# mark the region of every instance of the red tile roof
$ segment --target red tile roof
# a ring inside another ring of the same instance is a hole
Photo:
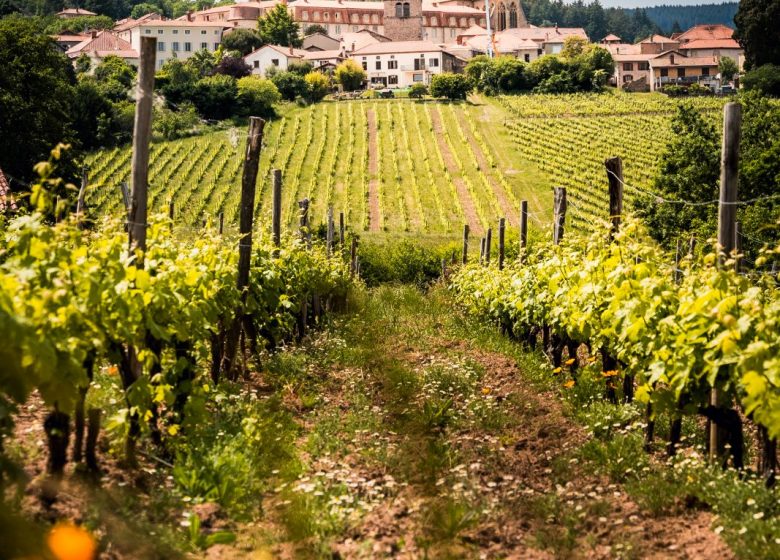
[[[602,39],[602,42],[613,41],[621,41],[621,38],[614,34],[610,34],[608,35]]]
[[[353,56],[362,55],[370,55],[410,53],[443,52],[444,48],[430,41],[396,41],[394,42],[378,42],[364,47],[353,52]]]
[[[640,43],[671,43],[676,41],[658,34],[655,34],[641,41]]]
[[[102,57],[112,53],[124,58],[137,58],[138,54],[133,48],[131,44],[110,31],[99,31],[95,38],[89,37],[80,43],[70,48],[66,53],[71,58],[77,57],[84,52],[93,52]]]
[[[77,8],[69,8],[61,11],[56,14],[59,16],[96,16],[97,14],[88,10]]]
[[[685,49],[740,49],[742,48],[737,41],[732,38],[727,38],[725,39],[699,39],[684,43],[680,48]]]
[[[730,39],[733,35],[733,29],[721,24],[715,24],[711,25],[698,25],[691,28],[678,36],[677,40],[683,43],[691,41],[707,39]]]

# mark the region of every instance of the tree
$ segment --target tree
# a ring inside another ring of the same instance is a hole
[[[74,96],[75,77],[70,61],[56,49],[53,40],[48,36],[40,33],[32,21],[21,18],[0,19],[0,118],[0,166],[6,173],[24,180],[32,178],[33,165],[48,158],[52,148],[61,142],[71,142],[76,139],[72,127],[71,107]],[[19,188],[13,182],[11,188]]]
[[[307,91],[307,85],[304,77],[296,73],[285,71],[278,71],[270,78],[277,88],[283,99],[293,101],[299,96],[305,96]]]
[[[194,106],[188,102],[184,102],[176,112],[165,107],[155,108],[153,116],[153,130],[162,136],[165,140],[170,140],[182,137],[192,130],[199,122],[198,114]]]
[[[112,101],[119,101],[127,99],[129,89],[132,85],[135,78],[135,70],[125,60],[114,55],[110,55],[105,57],[101,63],[95,68],[94,75],[104,94],[108,96]]]
[[[431,96],[436,97],[445,97],[450,100],[465,100],[470,92],[474,89],[473,83],[469,77],[463,74],[441,73],[433,76],[431,80],[430,89]]]
[[[289,11],[286,3],[280,3],[260,17],[258,21],[258,32],[263,44],[270,44],[297,47],[302,47],[302,40],[299,33],[299,28]]]
[[[766,64],[751,70],[741,77],[741,82],[745,90],[750,91],[755,91],[769,96],[780,97],[780,65]]]
[[[201,77],[197,68],[188,61],[185,63],[178,59],[169,59],[156,74],[155,79],[155,89],[161,93],[164,97],[169,106],[174,107],[178,104],[184,101],[193,99],[196,84]]]
[[[583,54],[589,43],[586,39],[576,35],[570,35],[564,40],[564,44],[559,56],[563,58],[572,60]]]
[[[254,116],[269,117],[274,114],[273,105],[281,100],[280,92],[270,79],[263,78],[256,76],[246,76],[237,81],[239,111],[245,116]]]
[[[197,70],[197,72],[200,77],[204,77],[212,74],[217,62],[215,55],[206,49],[200,49],[193,54],[187,61],[187,65]]]
[[[331,86],[329,78],[321,72],[313,71],[305,75],[304,79],[307,87],[305,97],[308,102],[320,102],[330,91]]]
[[[74,66],[75,70],[77,74],[84,74],[88,73],[91,69],[91,62],[89,56],[85,53],[82,52],[76,60]]]
[[[320,33],[326,35],[328,34],[327,30],[323,26],[319,24],[313,24],[308,26],[304,30],[304,36],[308,36],[316,33]]]
[[[745,66],[747,70],[767,64],[775,64],[780,65],[780,24],[780,0],[741,0],[734,21],[736,25],[734,36],[744,48],[745,54]]]
[[[152,13],[157,13],[161,11],[159,7],[155,4],[143,2],[135,5],[131,10],[130,17],[134,19],[137,19],[147,14]]]
[[[413,99],[422,99],[426,95],[428,95],[428,88],[424,84],[416,83],[411,86],[409,92],[409,97]]]
[[[357,62],[352,59],[347,59],[338,65],[334,72],[334,78],[342,87],[344,91],[353,91],[361,88],[364,82],[367,78],[367,74]]]
[[[298,62],[291,62],[288,64],[287,71],[297,74],[304,77],[313,70],[313,64],[308,61],[300,61]]]
[[[244,62],[243,58],[227,55],[222,57],[220,61],[214,69],[213,73],[216,74],[231,76],[236,79],[242,78],[251,74],[251,67]]]
[[[263,42],[258,34],[255,30],[239,28],[231,31],[222,37],[222,44],[226,50],[239,52],[241,56],[245,56],[262,46]]]
[[[739,70],[737,64],[733,59],[729,57],[724,56],[720,58],[718,66],[718,70],[721,75],[722,82],[728,82],[732,80]]]
[[[670,34],[681,33],[683,32],[682,28],[677,20],[674,20],[673,24],[670,31]]]
[[[207,119],[221,120],[229,117],[234,113],[237,103],[237,83],[235,78],[227,75],[215,75],[200,79],[195,85],[193,93],[193,101],[200,114]]]

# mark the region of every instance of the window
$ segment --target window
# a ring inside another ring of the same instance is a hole
[[[642,71],[646,71],[649,70],[649,63],[647,62],[639,62],[638,65],[638,70]]]
[[[439,62],[438,58],[433,58],[429,59],[428,63],[430,67],[437,67],[439,66]]]
[[[668,75],[668,69],[666,68],[661,68],[660,71],[660,76],[663,77],[667,77]]]
[[[377,70],[381,70],[382,68],[382,64],[381,60],[377,60],[375,64],[375,69]]]
[[[214,35],[219,35],[219,30],[217,29],[214,30]]]
[[[388,63],[388,67],[387,65],[388,70],[394,70],[398,68],[398,62],[395,60],[389,60]]]
[[[163,34],[163,30],[162,29],[158,29],[157,31],[158,35],[162,35]]]
[[[192,50],[192,46],[191,42],[185,42],[184,44],[184,48],[185,52],[191,52]]]
[[[320,19],[320,14],[318,11],[314,11],[312,15],[312,20],[315,21],[319,21]]]
[[[205,30],[201,30],[201,34],[203,35],[207,34],[207,31]]]
[[[629,74],[627,74],[623,76],[623,82],[626,83],[633,81],[633,76]]]
[[[430,25],[433,26],[438,26],[438,21],[436,17],[432,17],[431,20]]]
[[[279,59],[272,59],[271,61],[272,65],[278,67],[279,65]]]
[[[421,74],[413,74],[413,82],[423,82],[423,75]]]
[[[172,49],[174,52],[178,52],[180,50],[180,46],[179,42],[173,42],[172,45]]]
[[[145,34],[149,35],[150,33],[151,35],[151,29],[146,29],[145,32]]]
[[[623,66],[623,70],[626,71],[633,71],[633,63],[624,63]]]
[[[324,11],[323,16],[324,21],[329,21],[330,17],[330,12],[325,12]]]
[[[253,67],[257,69],[258,67],[259,69],[259,62],[258,60],[254,60],[253,63]]]
[[[392,75],[388,76],[388,84],[391,85],[397,85],[398,83],[398,76],[396,75]]]
[[[506,29],[507,25],[507,17],[505,5],[503,3],[499,5],[498,25],[496,26],[499,31]]]
[[[158,47],[158,52],[164,52],[165,50],[165,42],[160,41],[157,43]]]
[[[173,29],[175,30],[172,30],[173,34],[178,34],[178,30],[177,29]]]
[[[530,56],[527,52],[525,55],[524,53],[524,60],[526,63],[530,62]]]
[[[367,63],[368,62],[364,61],[363,60],[362,65],[363,70],[367,70]]]
[[[354,32],[358,32],[359,31],[359,27],[357,25],[353,25],[352,27],[352,31]]]
[[[191,30],[188,29],[184,30],[184,34],[187,35],[191,34],[190,33],[190,31]]]
[[[678,77],[680,77],[681,78],[686,76],[685,68],[678,68]]]
[[[214,43],[213,46],[214,44],[214,49],[212,50],[217,51],[219,48],[219,43]]]
[[[456,36],[456,30],[454,29],[450,29],[450,37],[453,38]]]
[[[425,62],[424,58],[420,59],[419,58],[414,60],[414,70],[423,70],[425,67]]]
[[[337,35],[341,34],[341,26],[339,25],[335,25],[335,32]]]
[[[208,44],[205,42],[201,42],[200,47],[202,49],[208,50]]]
[[[302,20],[304,21],[308,21],[309,19],[309,13],[306,11],[302,11]]]
[[[363,23],[363,24],[367,25],[370,24],[370,15],[368,14],[364,14],[362,19]]]
[[[701,69],[703,70],[702,71],[701,75],[704,76],[709,76],[709,68],[705,67]]]

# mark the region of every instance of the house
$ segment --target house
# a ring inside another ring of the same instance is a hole
[[[743,49],[733,37],[733,29],[721,24],[713,25],[697,25],[678,36],[677,40],[680,44],[679,50],[690,57],[728,57],[739,63],[744,53]]]
[[[347,52],[351,52],[362,48],[368,45],[380,42],[387,42],[391,39],[374,31],[366,29],[365,29],[354,32],[343,33],[340,40],[341,47]]]
[[[83,54],[88,56],[92,70],[99,65],[106,56],[117,56],[123,59],[131,65],[138,66],[139,62],[139,49],[135,49],[129,42],[123,39],[113,31],[107,30],[101,31],[93,31],[86,39],[69,49],[66,54],[73,62]]]
[[[618,45],[622,43],[622,39],[618,36],[614,34],[609,34],[600,41],[600,45]]]
[[[144,15],[136,19],[132,18],[125,18],[116,21],[113,30],[117,33],[130,29],[141,23],[145,22],[162,20],[166,19],[160,13],[152,12]]]
[[[601,46],[610,52],[615,62],[615,70],[613,76],[609,79],[612,85],[633,91],[650,91],[651,74],[649,68],[649,60],[653,58],[658,54],[643,53],[641,44],[627,44],[602,41]]]
[[[228,27],[238,27],[250,29],[257,29],[257,20],[264,15],[269,10],[275,7],[281,0],[264,0],[260,1],[248,1],[230,5],[219,6],[208,9],[190,13],[178,19],[188,19],[192,21],[199,22],[221,23]]]
[[[679,85],[686,86],[696,83],[709,87],[715,87],[719,84],[718,75],[718,67],[719,61],[717,57],[689,57],[678,51],[670,51],[657,56],[649,60],[651,79],[651,91],[655,91],[667,85]]]
[[[287,70],[290,63],[295,62],[300,62],[304,60],[304,55],[313,54],[308,51],[275,45],[266,45],[243,57],[244,62],[252,68],[252,74],[256,75],[265,76],[268,70],[272,67],[281,71]]]
[[[507,34],[521,39],[533,41],[542,52],[537,53],[539,57],[544,54],[557,54],[561,52],[566,38],[573,36],[580,37],[589,42],[587,34],[583,28],[562,28],[557,26],[553,27],[533,27],[509,29],[495,34],[498,41],[503,34]]]
[[[186,60],[199,50],[216,51],[221,43],[223,34],[226,28],[225,23],[202,21],[198,22],[185,19],[175,20],[152,20],[136,21],[124,26],[118,34],[124,40],[131,44],[134,50],[140,52],[141,37],[155,37],[157,41],[157,68],[161,68],[166,61],[175,58],[182,60]]]
[[[466,62],[449,53],[441,46],[429,41],[396,41],[376,43],[355,51],[350,56],[367,71],[369,85],[395,88],[405,88],[417,83],[428,85],[433,75],[445,72],[461,72]]]
[[[57,17],[66,19],[87,16],[97,16],[98,14],[94,12],[88,10],[77,8],[67,8],[57,13]]]
[[[661,35],[655,34],[639,42],[640,50],[641,54],[650,54],[657,55],[661,53],[679,48],[679,42],[663,36]]]
[[[337,50],[341,48],[341,42],[337,39],[318,31],[317,33],[310,34],[304,37],[302,46],[303,50],[310,51],[314,51]]]
[[[544,47],[530,39],[525,39],[517,35],[503,32],[494,34],[495,42],[495,54],[500,55],[510,55],[530,63],[544,53]],[[480,54],[487,53],[489,44],[491,43],[490,38],[485,34],[469,38],[465,43],[473,51]]]
[[[342,49],[333,49],[335,50],[311,51],[307,51],[303,56],[303,60],[311,63],[314,69],[329,72],[333,70],[343,61],[347,58],[346,52]]]

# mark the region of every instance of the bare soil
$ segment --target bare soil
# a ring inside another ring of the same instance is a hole
[[[377,232],[381,230],[380,215],[379,186],[379,182],[377,176],[377,170],[378,166],[377,162],[378,152],[377,135],[376,116],[373,110],[368,110],[367,114],[369,150],[368,166],[369,180],[369,227],[371,232]]]

